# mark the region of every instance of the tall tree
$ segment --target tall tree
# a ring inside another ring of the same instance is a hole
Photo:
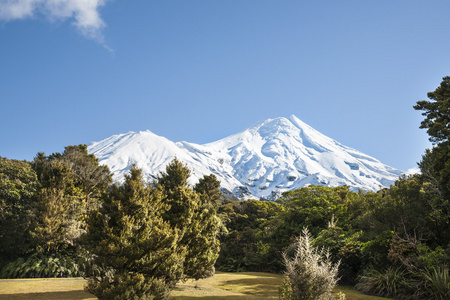
[[[109,185],[112,181],[111,173],[106,165],[99,165],[99,160],[92,154],[88,153],[86,145],[82,144],[75,146],[67,146],[63,153],[54,153],[48,156],[43,153],[38,153],[34,161],[34,167],[40,180],[44,187],[56,187],[65,190],[65,194],[70,194],[79,193],[86,208],[90,209],[96,205],[96,200],[100,195]]]
[[[36,222],[33,234],[36,244],[41,252],[54,253],[72,246],[86,229],[86,219],[89,211],[98,206],[98,198],[111,182],[111,176],[109,170],[106,166],[100,166],[97,158],[93,155],[88,153],[86,144],[76,146],[66,146],[64,153],[55,153],[47,156],[43,153],[38,153],[34,160],[33,165],[42,187],[38,194],[36,206]]]
[[[219,250],[219,242],[217,236],[219,232],[221,223],[216,214],[216,209],[213,202],[221,196],[218,190],[219,183],[214,175],[203,177],[193,190],[188,184],[190,169],[176,158],[167,165],[166,170],[159,175],[157,183],[165,192],[164,202],[171,207],[163,216],[172,226],[180,231],[181,236],[180,243],[180,247],[186,251],[186,256],[183,267],[184,271],[184,276],[197,279],[204,277],[213,275],[214,271],[214,264],[217,259]]]
[[[415,109],[425,111],[421,114],[426,117],[421,123],[420,128],[426,128],[431,142],[435,143],[448,142],[450,137],[450,76],[448,76],[443,78],[443,80],[438,88],[434,91],[427,94],[430,101],[424,100],[418,101],[414,107]]]
[[[215,175],[211,174],[200,178],[198,183],[194,187],[194,191],[200,196],[200,202],[196,211],[195,216],[197,228],[194,228],[189,231],[190,238],[189,251],[189,255],[186,261],[185,272],[189,277],[197,279],[214,275],[215,270],[214,266],[217,259],[220,248],[220,243],[218,239],[218,235],[221,230],[226,230],[223,225],[217,214],[217,202],[221,196],[220,188],[220,184]]]
[[[92,263],[86,272],[90,279],[88,290],[100,299],[163,299],[167,297],[170,289],[181,276],[184,253],[178,249],[178,228],[171,228],[169,222],[163,220],[162,215],[168,211],[169,205],[163,202],[164,192],[161,188],[153,189],[143,184],[141,171],[133,166],[129,175],[125,175],[125,183],[120,186],[112,186],[108,193],[103,197],[102,206],[90,216],[88,231],[82,240],[92,259]]]
[[[194,186],[194,190],[202,196],[203,202],[210,202],[219,200],[222,194],[219,188],[220,188],[220,180],[219,182],[214,174],[209,174],[211,175],[205,175],[201,178],[200,178],[198,183]]]
[[[36,195],[40,186],[36,175],[29,162],[9,159],[0,157],[0,257],[4,260],[10,260],[29,251],[32,247],[29,233],[33,218],[33,210],[36,200]]]
[[[434,91],[427,94],[430,101],[423,100],[418,102],[414,109],[423,111],[422,115],[426,117],[422,122],[420,128],[426,128],[430,140],[434,145],[432,149],[427,149],[419,164],[422,174],[424,182],[422,192],[427,194],[427,198],[430,206],[433,212],[432,219],[441,226],[440,235],[450,231],[450,77],[448,76],[443,78],[440,86]],[[450,238],[450,234],[446,234],[446,239]]]

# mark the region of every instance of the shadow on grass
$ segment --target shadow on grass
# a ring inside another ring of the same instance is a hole
[[[36,300],[63,300],[61,299],[68,300],[90,300],[97,299],[95,296],[83,291],[61,291],[57,292],[48,292],[32,293],[34,292],[26,293],[4,294],[0,294],[0,300],[27,300],[31,299]]]
[[[232,280],[228,280],[221,283],[216,286],[225,290],[236,291],[258,297],[278,296],[278,288],[280,287],[281,283],[280,279],[275,278],[267,276],[266,278],[245,278]]]
[[[179,296],[171,297],[168,299],[173,300],[187,300],[192,299],[217,300],[228,300],[232,299],[243,300],[252,300],[259,299],[255,296],[235,295],[230,295],[228,296]]]

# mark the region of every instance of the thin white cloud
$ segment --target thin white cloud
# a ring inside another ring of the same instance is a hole
[[[60,20],[73,19],[73,24],[78,30],[82,34],[86,37],[95,40],[104,45],[104,39],[102,31],[106,25],[100,16],[99,12],[99,8],[104,5],[110,0],[0,0],[0,20],[9,21],[23,19],[33,17],[39,14],[46,16],[50,20]]]

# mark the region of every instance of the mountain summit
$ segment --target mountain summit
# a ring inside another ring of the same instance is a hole
[[[132,132],[113,136],[89,146],[88,151],[99,158],[101,164],[107,164],[113,173],[115,181],[122,181],[124,175],[135,162],[149,181],[155,179],[159,172],[165,170],[165,165],[175,157],[187,164],[192,171],[192,185],[204,175],[215,174],[220,181],[224,192],[233,194],[239,198],[250,198],[273,199],[279,196],[284,191],[310,185],[318,185],[333,186],[346,185],[353,189],[374,190],[391,185],[403,172],[383,164],[378,160],[351,148],[345,146],[319,132],[292,115],[289,119],[281,117],[260,122],[241,132],[212,143],[201,145],[185,142],[175,143],[150,131]]]

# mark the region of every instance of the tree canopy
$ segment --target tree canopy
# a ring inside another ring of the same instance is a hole
[[[421,114],[426,117],[421,123],[420,128],[426,128],[430,141],[434,143],[444,142],[448,142],[450,137],[450,76],[448,76],[443,78],[443,80],[438,88],[434,91],[427,94],[430,101],[424,100],[418,101],[414,107],[415,109],[425,111]]]

